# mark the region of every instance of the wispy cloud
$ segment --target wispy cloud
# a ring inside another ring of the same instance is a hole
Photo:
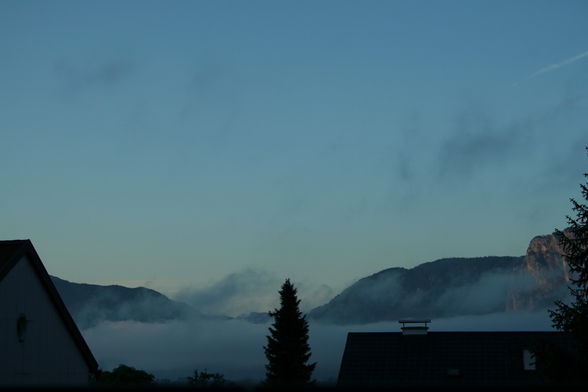
[[[513,86],[516,86],[523,82],[527,81],[543,74],[556,70],[569,64],[573,63],[586,57],[588,57],[588,50],[577,55],[559,62],[540,69],[527,77],[518,82],[514,82]]]
[[[228,275],[207,287],[199,288],[186,287],[182,289],[175,295],[175,299],[190,304],[196,309],[204,313],[211,314],[235,316],[251,312],[266,312],[272,310],[279,305],[279,298],[278,291],[284,279],[273,273],[260,269],[248,268]],[[307,282],[295,282],[301,302],[302,311],[304,311],[325,303],[333,297],[335,293],[332,288],[324,284],[318,285]]]
[[[131,76],[136,69],[135,64],[128,59],[124,58],[119,58],[89,67],[82,66],[60,60],[54,67],[56,73],[64,83],[67,92],[79,92],[86,89],[96,87],[106,87],[118,85]]]
[[[498,124],[495,118],[488,114],[486,110],[468,107],[456,116],[452,125],[452,129],[447,138],[440,144],[436,167],[440,178],[445,179],[452,177],[462,180],[469,180],[475,176],[480,177],[482,170],[503,165],[507,161],[516,156],[517,150],[527,137],[533,130],[533,124],[528,121],[516,122],[508,124]]]
[[[184,288],[177,293],[176,299],[186,302],[204,313],[223,314],[233,316],[252,311],[264,312],[273,309],[277,304],[277,292],[280,286],[280,281],[277,276],[264,270],[250,269],[229,274],[217,282],[207,287],[195,289],[191,288]]]

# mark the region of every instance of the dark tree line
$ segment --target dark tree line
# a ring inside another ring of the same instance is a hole
[[[100,386],[109,386],[113,387],[122,386],[144,386],[155,385],[155,376],[142,370],[122,364],[110,371],[98,371],[94,384]]]

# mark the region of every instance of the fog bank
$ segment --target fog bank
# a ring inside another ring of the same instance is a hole
[[[266,361],[263,350],[268,332],[269,324],[252,324],[243,320],[209,321],[194,320],[163,323],[117,322],[107,322],[82,331],[102,370],[109,370],[121,363],[151,372],[158,378],[174,380],[192,375],[194,369],[223,373],[227,379],[235,381],[260,380],[264,378]],[[311,360],[318,362],[314,376],[320,382],[336,381],[347,332],[399,332],[398,322],[384,322],[360,325],[340,326],[311,322],[310,327],[310,342],[313,355]],[[430,331],[552,331],[551,322],[546,311],[530,313],[502,313],[480,316],[460,317],[432,320]]]

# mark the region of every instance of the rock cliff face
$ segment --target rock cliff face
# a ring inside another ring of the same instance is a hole
[[[567,264],[563,256],[563,252],[555,236],[552,234],[548,235],[537,236],[532,239],[529,245],[524,258],[524,273],[533,278],[534,282],[533,286],[531,290],[516,290],[511,293],[511,305],[508,310],[533,310],[551,306],[556,299],[565,297],[567,290],[566,288],[569,282],[569,273]]]
[[[342,324],[363,323],[411,318],[435,318],[504,312],[533,311],[550,308],[555,300],[566,298],[568,281],[567,268],[557,241],[553,235],[537,236],[531,240],[525,256],[513,257],[493,257],[444,259],[422,264],[411,269],[392,268],[361,279],[346,289],[328,303],[312,310],[308,316],[319,321]]]
[[[531,241],[526,252],[525,261],[526,267],[529,272],[539,277],[547,275],[554,275],[553,278],[560,280],[569,281],[567,265],[563,256],[563,251],[554,235],[535,236]]]

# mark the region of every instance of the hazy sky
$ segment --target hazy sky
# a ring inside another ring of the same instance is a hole
[[[584,147],[588,142],[588,2],[576,1],[0,1],[0,239],[31,238],[50,273],[77,282],[116,282],[143,284],[166,290],[218,281],[233,272],[259,270],[278,277],[338,287],[384,268],[412,265],[448,256],[522,255],[531,237],[562,227],[588,165]]]

